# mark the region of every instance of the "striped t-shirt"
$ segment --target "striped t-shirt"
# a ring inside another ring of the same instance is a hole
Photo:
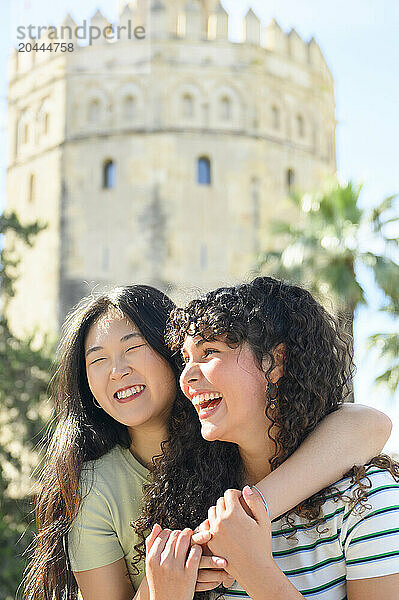
[[[279,519],[272,522],[272,543],[274,559],[279,567],[304,597],[320,600],[346,600],[346,580],[371,578],[399,573],[399,485],[387,471],[371,466],[366,471],[371,484],[364,512],[358,513],[358,506],[354,510],[341,496],[336,502],[331,498],[326,500],[321,510],[326,522],[317,528],[323,533],[318,533],[315,527],[309,529],[305,527],[307,521],[293,514],[295,521],[292,527],[283,526],[284,520]],[[250,598],[236,582],[224,595],[225,599]],[[357,485],[347,478],[335,484],[343,495],[351,496]],[[285,537],[294,531],[297,541]]]

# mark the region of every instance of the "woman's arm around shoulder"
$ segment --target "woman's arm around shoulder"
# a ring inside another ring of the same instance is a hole
[[[147,600],[146,596],[136,594],[129,575],[125,560],[122,558],[106,566],[78,572],[73,572],[84,600],[131,600],[134,598],[137,600]]]
[[[256,485],[267,499],[271,520],[283,514],[322,489],[342,478],[355,464],[364,464],[380,453],[391,433],[392,424],[388,416],[373,408],[358,404],[345,403],[336,411],[325,417],[292,455],[272,473]]]
[[[399,597],[399,573],[390,575],[359,580],[355,580],[347,581],[347,596],[348,600],[397,600]]]

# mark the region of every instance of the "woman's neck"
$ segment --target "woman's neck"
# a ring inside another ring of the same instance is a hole
[[[130,451],[141,464],[149,469],[152,469],[152,458],[157,455],[161,454],[161,443],[169,437],[168,432],[166,427],[154,426],[149,426],[147,427],[141,426],[137,428],[131,427],[128,428],[132,442],[131,441]]]
[[[244,485],[254,485],[269,475],[271,471],[268,459],[264,454],[260,457],[250,457],[246,455],[242,452],[240,452],[243,463],[244,469]]]
[[[245,484],[250,485],[254,485],[270,474],[271,470],[269,461],[275,454],[275,443],[267,437],[266,438],[262,436],[262,438],[258,440],[254,440],[242,445],[239,444],[239,451],[243,463]]]

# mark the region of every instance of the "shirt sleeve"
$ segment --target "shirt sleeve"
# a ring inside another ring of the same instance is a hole
[[[68,535],[68,554],[72,570],[77,572],[96,568],[108,565],[124,557],[124,553],[117,536],[113,522],[111,511],[105,495],[94,483],[85,494],[82,500],[78,515]]]
[[[365,511],[359,514],[357,509],[349,511],[345,526],[344,552],[346,560],[347,580],[366,579],[399,573],[399,485],[391,477],[378,482],[370,490],[366,503],[367,507]]]

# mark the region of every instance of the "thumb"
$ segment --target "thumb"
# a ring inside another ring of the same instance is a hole
[[[206,544],[212,539],[212,535],[210,531],[208,530],[201,530],[195,533],[194,533],[191,540],[192,544],[202,545]]]
[[[162,531],[162,527],[158,524],[155,524],[149,536],[146,538],[145,543],[147,552],[150,550],[155,540],[158,536],[161,531]]]
[[[270,520],[267,514],[265,506],[259,495],[254,492],[249,486],[245,486],[242,493],[245,501],[249,508],[252,512],[255,521],[261,524],[266,523]]]
[[[210,527],[209,520],[207,519],[201,523],[194,531],[192,538],[192,544],[196,544],[201,545],[208,543],[211,539],[212,535],[210,531]]]

